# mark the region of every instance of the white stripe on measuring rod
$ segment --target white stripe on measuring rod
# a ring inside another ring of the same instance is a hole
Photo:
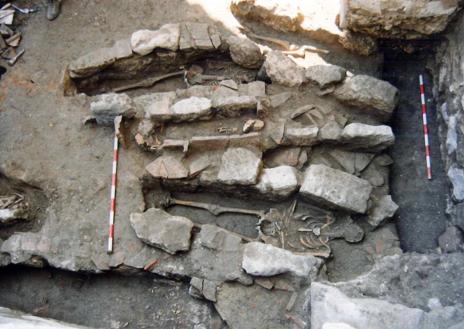
[[[429,141],[427,133],[425,136],[424,134],[425,145],[428,146],[429,146]]]
[[[421,103],[425,105],[425,98],[424,94],[421,93]]]
[[[419,75],[420,84],[423,85],[423,79],[422,75]]]
[[[431,160],[429,156],[426,156],[427,167],[430,168],[431,166]]]
[[[115,161],[113,161],[112,170],[112,174],[116,174],[117,166],[117,162]]]
[[[108,240],[108,251],[110,251],[111,253],[113,244],[113,239],[110,237]]]
[[[111,187],[111,199],[114,199],[115,198],[116,188],[113,184]]]
[[[427,122],[427,118],[426,113],[423,113],[422,118],[423,118],[423,122],[426,126]]]

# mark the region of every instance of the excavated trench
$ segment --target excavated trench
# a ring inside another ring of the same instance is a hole
[[[418,87],[418,74],[426,74],[426,64],[430,59],[429,48],[409,57],[392,45],[385,42],[382,49],[385,56],[381,78],[390,82],[400,90],[400,102],[390,122],[396,137],[395,145],[388,150],[394,161],[389,177],[392,197],[400,207],[395,217],[375,230],[368,225],[362,215],[352,215],[355,224],[350,220],[344,221],[345,212],[329,211],[342,225],[333,233],[336,238],[330,241],[332,255],[327,261],[324,270],[330,281],[342,281],[355,278],[371,269],[378,254],[387,255],[396,253],[399,239],[403,251],[427,252],[436,249],[438,236],[444,231],[447,186],[439,148],[435,104],[429,100],[429,124],[434,177],[431,182],[426,180]],[[50,268],[34,269],[11,265],[0,270],[0,305],[26,311],[35,314],[89,326],[111,328],[204,328],[204,323],[209,323],[209,328],[219,328],[223,325],[211,302],[191,298],[188,293],[188,277],[174,274],[172,280],[136,269],[118,268],[124,275],[117,274],[118,266],[103,274],[73,273]],[[272,200],[255,196],[256,190],[223,189],[214,185],[204,187],[201,182],[186,182],[140,177],[145,208],[162,208],[171,215],[187,217],[195,224],[194,235],[198,235],[202,225],[214,224],[251,241],[259,237],[259,216],[228,212],[216,214],[204,208],[176,204],[175,200],[195,202],[205,205],[267,212],[272,208],[284,213],[297,201],[294,214],[327,214],[317,203],[298,196],[279,198]],[[122,82],[118,80],[124,73],[124,68],[138,65],[130,59],[94,77],[78,79],[67,87],[92,96],[139,82],[147,74],[160,71],[159,58],[169,57],[167,53],[144,63],[138,70],[143,73]],[[222,54],[220,59],[210,54],[206,58],[195,55],[177,58],[170,67],[163,67],[166,72],[183,65],[194,64],[205,68],[203,74],[227,76],[240,83],[247,83],[255,80],[256,70],[243,69],[232,63]],[[181,139],[196,134],[206,136],[220,132],[229,135],[241,130],[242,124],[233,117],[224,116],[212,122],[207,121],[192,125],[184,123],[163,127],[165,136]],[[157,84],[155,91],[166,92],[184,88],[184,77],[177,77]],[[286,105],[293,108],[300,106],[312,100],[312,96],[303,92]],[[333,145],[315,146],[303,150],[312,155],[325,154]],[[275,158],[275,147],[263,151],[263,163],[270,167]],[[137,134],[137,124],[129,123],[127,135],[133,144],[132,137]],[[430,76],[426,75],[426,88],[430,94],[433,87]],[[240,116],[242,120],[255,118],[255,113],[251,111]],[[130,97],[141,96],[146,90],[128,91]],[[38,198],[42,212],[47,203],[43,195]],[[153,156],[147,142],[142,156]],[[0,238],[7,239],[12,234],[2,230]],[[289,239],[290,246],[299,243],[297,238]],[[15,231],[39,230],[28,226]],[[0,189],[6,179],[0,176]],[[362,118],[362,114],[354,114],[356,118]],[[298,166],[299,154],[295,162]]]

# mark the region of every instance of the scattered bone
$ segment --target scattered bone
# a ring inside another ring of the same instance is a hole
[[[12,47],[18,47],[21,39],[21,33],[16,33],[10,37],[9,38],[5,40],[6,44]]]
[[[20,57],[24,54],[25,50],[23,49],[19,51],[15,56],[11,58],[7,61],[10,66],[16,65],[15,64]]]

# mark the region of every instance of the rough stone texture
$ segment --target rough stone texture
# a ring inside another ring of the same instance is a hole
[[[118,60],[127,58],[133,55],[129,39],[116,41],[112,47],[97,49],[82,56],[70,63],[69,68],[69,73],[72,78],[81,78],[89,76],[112,64]]]
[[[25,329],[91,329],[90,327],[86,327],[64,322],[52,319],[35,316],[18,311],[3,307],[0,307],[0,322],[1,326],[5,328],[18,329],[20,328]]]
[[[221,317],[231,329],[260,329],[264,328],[281,329],[288,329],[292,322],[285,319],[285,308],[291,297],[291,292],[279,290],[270,291],[255,284],[248,287],[239,284],[229,283],[223,283],[219,288],[217,294],[217,303],[214,305]]]
[[[451,217],[451,223],[464,229],[464,204],[458,201],[458,198],[462,200],[462,181],[461,170],[464,166],[464,88],[462,88],[462,78],[464,75],[464,68],[462,64],[464,60],[464,49],[461,42],[464,38],[464,16],[460,16],[444,36],[444,40],[440,47],[438,47],[434,60],[436,64],[433,74],[433,83],[435,88],[433,96],[437,104],[437,111],[439,130],[439,135],[443,161],[450,180],[450,201],[447,206],[447,210]]]
[[[360,0],[343,0],[340,15],[340,27],[382,38],[404,38],[409,39],[422,37],[441,32],[445,29],[447,25],[459,8],[458,1],[452,1],[402,0],[398,2],[376,0],[372,1]]]
[[[228,148],[222,157],[220,169],[218,175],[218,181],[225,184],[232,185],[251,185],[256,183],[261,167],[261,157],[254,151],[244,148]]]
[[[146,243],[161,249],[171,254],[174,254],[180,251],[186,251],[190,249],[191,231],[194,225],[190,220],[184,217],[177,216],[173,216],[163,210],[154,208],[151,208],[143,213],[132,213],[130,217],[131,225],[139,238]]]
[[[305,76],[307,80],[316,84],[321,88],[325,88],[331,85],[341,82],[346,76],[346,70],[340,66],[332,65],[315,65],[308,67],[305,71]]]
[[[172,104],[176,97],[175,92],[165,92],[161,93],[155,93],[139,96],[134,98],[133,100],[137,107],[139,111],[144,113],[144,117],[151,120],[155,121],[167,121],[171,120],[173,116],[170,108]]]
[[[244,124],[242,130],[244,133],[261,131],[264,127],[265,124],[264,121],[257,119],[248,119]]]
[[[285,128],[282,145],[307,146],[312,145],[316,143],[319,130],[318,126],[290,126]]]
[[[170,107],[170,111],[172,115],[172,120],[177,122],[182,121],[193,121],[201,119],[210,118],[212,111],[211,105],[212,106],[211,100],[207,98],[195,97],[191,97],[186,99],[179,101],[175,103]]]
[[[460,202],[464,201],[464,170],[456,166],[451,166],[448,171],[447,174],[452,186],[452,195],[454,199],[458,202]]]
[[[131,45],[133,52],[142,55],[146,55],[150,53],[157,48],[166,49],[170,50],[175,51],[179,48],[179,44],[180,30],[179,24],[165,24],[155,31],[147,30],[140,30],[133,33],[131,37]]]
[[[337,141],[340,137],[342,130],[340,126],[337,122],[333,121],[329,121],[329,122],[324,125],[324,126],[320,128],[318,138],[322,141]]]
[[[366,56],[371,54],[376,51],[377,47],[375,40],[371,37],[347,31],[341,30],[336,24],[336,17],[339,13],[340,9],[340,5],[338,1],[331,1],[329,4],[323,0],[303,1],[305,0],[234,0],[231,4],[231,10],[234,15],[243,18],[253,19],[258,22],[271,27],[276,30],[286,32],[298,32],[320,42],[332,44],[340,44],[347,49]]]
[[[362,111],[366,111],[371,114],[388,119],[391,115],[397,104],[399,99],[398,94],[398,89],[389,83],[370,76],[362,75],[357,75],[346,79],[342,85],[336,89],[333,95],[339,100],[349,105],[357,107]]]
[[[261,67],[264,60],[264,57],[260,49],[257,44],[247,38],[242,38],[235,36],[231,36],[226,40],[229,46],[229,50],[232,61],[241,66],[246,68],[255,69]]]
[[[380,298],[389,302],[403,304],[409,307],[428,309],[428,301],[432,298],[438,299],[443,306],[457,306],[463,311],[462,305],[464,290],[464,283],[454,278],[460,277],[464,260],[464,253],[441,254],[426,254],[406,253],[401,255],[387,256],[377,260],[372,270],[350,281],[336,283],[336,286],[349,296],[359,298],[367,296],[374,298]],[[442,278],[446,272],[446,281]]]
[[[438,239],[441,250],[446,253],[462,251],[464,248],[464,235],[458,227],[454,226],[449,226],[446,230]]]
[[[187,50],[194,49],[209,50],[218,48],[221,44],[221,39],[217,32],[211,27],[204,23],[197,23],[190,22],[181,24],[181,33],[180,37],[179,46],[180,50]]]
[[[297,171],[294,167],[286,166],[280,166],[273,168],[266,168],[262,170],[258,183],[256,187],[260,193],[274,197],[280,197],[284,198],[287,197],[295,191],[299,186],[298,182]]]
[[[375,126],[359,123],[351,123],[344,127],[341,136],[341,141],[349,145],[350,148],[360,149],[372,151],[380,151],[394,144],[395,138],[391,128],[385,125]]]
[[[419,329],[446,328],[462,321],[463,313],[452,307],[436,309],[429,312],[425,312],[421,309],[409,307],[374,298],[351,298],[347,296],[337,288],[322,283],[314,282],[311,286],[311,328],[316,329],[321,329],[326,328],[326,324],[331,323],[340,323],[347,324],[355,328],[396,329],[408,328],[415,329]]]
[[[281,84],[285,86],[292,87],[299,86],[304,82],[305,78],[305,73],[303,68],[299,66],[287,56],[282,53],[278,51],[271,51],[266,55],[266,59],[264,63],[264,67],[266,71],[266,73],[273,82]]]
[[[392,200],[391,195],[386,195],[378,198],[374,197],[368,211],[368,222],[374,227],[379,226],[385,219],[392,218],[398,209],[398,205]]]
[[[367,202],[370,196],[373,187],[368,182],[353,175],[351,175],[339,170],[333,169],[324,165],[310,165],[306,170],[303,183],[299,192],[305,197],[312,200],[325,203],[330,206],[343,209],[349,211],[359,213],[365,213],[367,209]]]
[[[309,255],[296,255],[289,251],[266,244],[258,242],[250,242],[245,245],[242,267],[247,273],[256,276],[272,276],[278,274],[290,272],[296,275],[296,276],[307,277],[317,272],[322,262],[316,257]]]
[[[170,156],[160,156],[152,162],[146,166],[146,171],[150,173],[153,177],[157,178],[172,179],[180,179],[188,177],[189,171],[179,160],[174,157]]]
[[[136,111],[133,103],[130,97],[126,94],[107,93],[97,96],[96,100],[90,104],[90,108],[91,116],[95,118],[98,124],[105,125],[114,125],[114,121],[115,117],[120,115],[124,117],[129,118],[134,116]]]

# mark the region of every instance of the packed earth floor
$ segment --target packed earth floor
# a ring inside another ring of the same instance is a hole
[[[241,328],[383,329],[389,328],[464,329],[464,282],[460,277],[464,264],[464,114],[464,46],[461,40],[464,23],[460,1],[403,1],[409,12],[385,3],[385,20],[364,8],[364,1],[344,1],[346,12],[341,14],[338,1],[315,1],[310,5],[304,1],[204,0],[63,1],[61,15],[54,21],[46,20],[42,1],[11,1],[21,8],[40,8],[35,14],[15,12],[14,31],[22,33],[20,47],[26,51],[13,66],[0,59],[0,315],[0,323],[14,323],[6,308],[93,328]],[[119,150],[113,250],[108,254],[108,224],[114,139],[117,135]],[[418,75],[424,78],[433,179],[427,180]],[[384,28],[389,18],[396,22],[395,29]]]

